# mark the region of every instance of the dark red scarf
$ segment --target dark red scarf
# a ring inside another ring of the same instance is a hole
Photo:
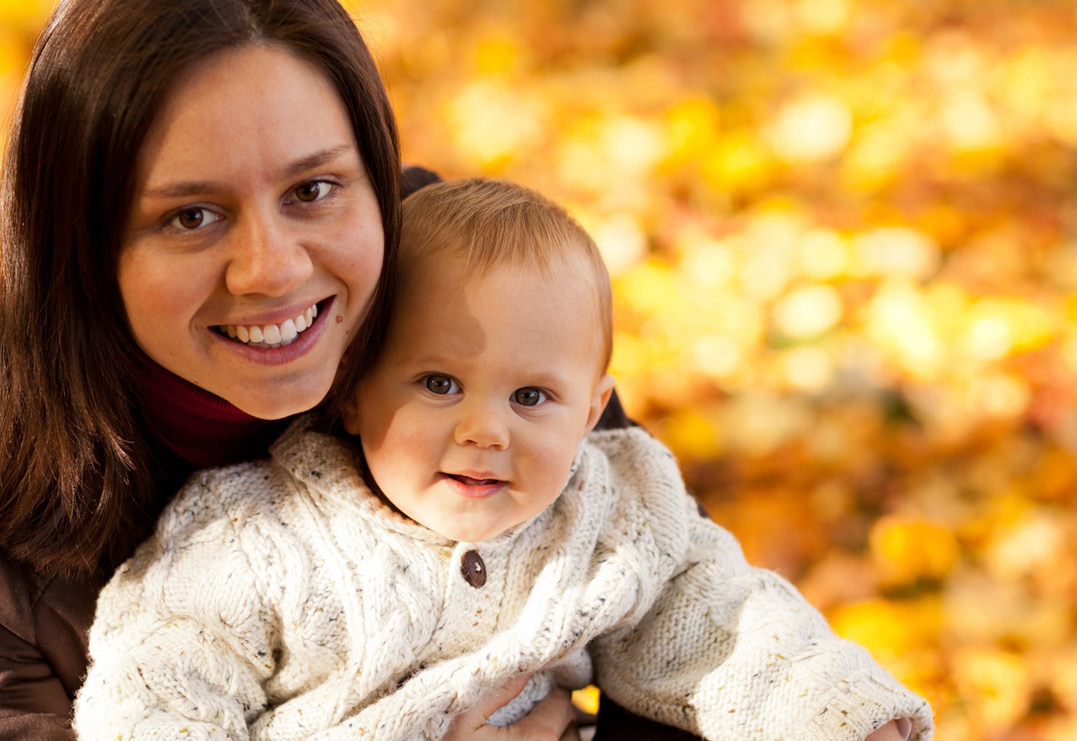
[[[197,467],[217,466],[266,456],[266,448],[283,430],[289,420],[263,420],[246,413],[225,400],[179,377],[148,358],[143,360],[139,388],[142,412],[150,428],[173,453]]]

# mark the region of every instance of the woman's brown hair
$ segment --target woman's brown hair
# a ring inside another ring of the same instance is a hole
[[[335,86],[351,116],[356,139],[379,202],[386,243],[386,266],[392,266],[399,230],[399,150],[394,120],[374,60],[350,17],[335,0],[65,0],[59,4],[35,46],[12,129],[3,178],[0,265],[0,527],[0,547],[16,559],[48,572],[69,573],[113,562],[129,552],[160,482],[145,426],[130,391],[136,387],[140,353],[128,329],[116,278],[118,253],[133,195],[136,160],[145,135],[178,75],[190,64],[225,49],[256,43],[280,46],[315,64]],[[358,345],[386,318],[388,275],[383,275],[370,317],[348,355],[364,360],[371,354]],[[364,368],[355,362],[329,393],[327,408],[333,408]]]

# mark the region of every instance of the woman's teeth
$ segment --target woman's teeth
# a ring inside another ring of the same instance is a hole
[[[241,325],[220,325],[218,330],[230,338],[242,343],[263,348],[274,348],[290,344],[301,333],[311,326],[318,312],[316,303],[293,319],[289,319],[280,324],[254,325],[249,326]]]

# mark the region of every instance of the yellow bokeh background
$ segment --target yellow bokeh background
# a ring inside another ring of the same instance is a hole
[[[610,266],[615,288],[616,345],[612,368],[628,411],[674,448],[690,484],[714,518],[738,535],[751,559],[789,575],[841,633],[866,645],[888,668],[932,702],[943,741],[1077,739],[1077,92],[1077,7],[1072,0],[358,0],[348,5],[374,47],[399,116],[405,157],[449,175],[510,176],[563,201],[593,233]],[[0,0],[0,103],[10,108],[31,44],[52,3]]]

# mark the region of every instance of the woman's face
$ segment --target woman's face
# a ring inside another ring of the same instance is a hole
[[[319,69],[281,48],[253,45],[220,53],[194,65],[181,78],[151,128],[139,156],[135,196],[119,258],[118,281],[130,328],[138,345],[158,364],[259,418],[278,418],[310,409],[326,396],[346,347],[366,315],[382,265],[384,242],[379,206],[356,145],[347,109]]]

